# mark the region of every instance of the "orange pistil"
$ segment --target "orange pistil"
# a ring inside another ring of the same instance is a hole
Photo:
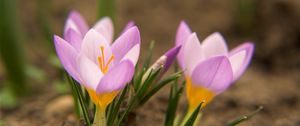
[[[100,47],[101,51],[101,56],[98,57],[98,61],[100,68],[100,70],[104,73],[106,73],[107,72],[109,68],[109,64],[113,61],[114,57],[114,55],[112,55],[109,59],[107,63],[105,63],[105,59],[104,48],[103,46]]]

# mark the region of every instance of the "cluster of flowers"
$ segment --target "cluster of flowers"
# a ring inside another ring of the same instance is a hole
[[[121,34],[113,41],[114,29],[113,24],[110,18],[106,17],[101,19],[90,29],[85,21],[79,13],[72,11],[66,22],[62,38],[56,35],[54,37],[54,41],[57,54],[62,65],[69,75],[86,89],[91,99],[95,105],[105,111],[106,107],[110,104],[122,89],[131,81],[134,76],[135,69],[140,53],[141,41],[139,29],[132,21],[128,23]],[[224,91],[235,81],[241,76],[247,67],[251,59],[253,52],[254,46],[251,42],[247,42],[230,51],[229,52],[224,38],[218,33],[213,33],[201,42],[201,45],[196,33],[192,32],[185,22],[182,21],[177,30],[175,46],[169,50],[159,59],[157,64],[163,65],[163,72],[167,71],[169,67],[176,58],[180,67],[184,71],[184,75],[186,82],[186,93],[190,111],[195,110],[200,103],[204,102],[202,106],[206,106],[214,97]]]

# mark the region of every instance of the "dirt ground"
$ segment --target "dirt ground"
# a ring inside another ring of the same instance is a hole
[[[264,110],[250,120],[239,125],[242,126],[300,126],[300,120],[300,23],[300,0],[254,0],[247,5],[253,11],[244,11],[238,7],[238,0],[227,1],[211,0],[142,0],[117,0],[117,31],[121,31],[122,27],[130,20],[134,20],[139,27],[142,37],[142,53],[146,53],[150,40],[155,40],[156,44],[154,58],[158,58],[163,52],[174,45],[175,33],[178,25],[181,20],[185,20],[189,25],[193,31],[196,31],[201,41],[208,35],[216,31],[221,32],[225,37],[229,45],[230,49],[245,41],[251,40],[255,43],[256,47],[253,61],[245,74],[228,90],[215,98],[212,103],[205,108],[203,117],[199,124],[206,126],[220,126],[225,124],[233,119],[256,109],[260,105],[264,106]],[[53,88],[53,79],[49,79],[47,84],[40,85],[36,84],[35,88],[30,96],[26,97],[18,108],[11,110],[0,110],[0,117],[4,119],[5,126],[68,126],[81,125],[74,115],[74,110],[72,104],[72,99],[69,94],[61,94],[56,92]],[[38,48],[43,45],[39,25],[36,21],[36,0],[30,0],[31,2],[21,1],[20,7],[21,13],[21,17],[24,31],[30,36],[28,42],[27,51],[29,55],[30,62],[39,66],[45,69],[50,77],[56,77],[56,72],[52,70],[48,63],[41,62],[47,58],[49,52]],[[61,35],[65,19],[68,11],[72,9],[78,10],[83,16],[87,18],[89,25],[97,20],[96,15],[97,11],[96,0],[77,1],[67,0],[63,1],[59,0],[48,1],[49,7],[47,12],[53,30],[55,34]],[[133,126],[137,125],[150,126],[162,125],[164,120],[164,115],[167,106],[169,89],[166,87],[156,95],[146,104],[135,112],[135,119],[128,125]],[[179,112],[185,111],[187,105],[184,95],[180,101]],[[1,78],[5,77],[3,67],[0,71]],[[45,86],[50,87],[45,89]]]

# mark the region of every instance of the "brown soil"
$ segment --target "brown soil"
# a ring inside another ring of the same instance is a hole
[[[300,1],[296,0],[267,0],[263,1],[257,0],[253,1],[254,11],[246,15],[254,14],[250,22],[239,23],[244,20],[239,18],[240,11],[237,7],[235,1],[201,0],[189,0],[185,1],[179,0],[147,0],[142,1],[138,0],[117,0],[117,26],[124,26],[128,20],[134,20],[140,29],[142,37],[142,53],[146,53],[150,40],[156,40],[156,45],[154,58],[156,58],[166,50],[174,45],[175,32],[180,20],[184,19],[202,40],[208,35],[215,31],[221,32],[227,40],[230,48],[248,40],[253,40],[256,45],[256,50],[252,64],[245,74],[228,90],[215,98],[213,102],[205,108],[203,117],[199,124],[208,126],[223,125],[237,117],[255,110],[258,106],[263,105],[264,107],[263,111],[250,120],[240,125],[245,126],[300,126],[300,77],[300,43],[299,45],[300,37]],[[31,0],[31,2],[25,1],[20,1],[21,17],[24,31],[28,34],[27,50],[31,62],[45,69],[49,75],[48,83],[42,85],[36,84],[31,96],[27,96],[16,109],[0,111],[1,120],[3,119],[5,126],[71,126],[83,124],[75,118],[72,102],[72,98],[67,94],[60,94],[53,89],[53,78],[57,76],[49,64],[41,61],[47,58],[48,52],[41,49],[38,47],[43,46],[40,27],[36,20],[36,0]],[[63,2],[59,0],[54,0],[49,3],[49,16],[50,22],[55,33],[61,35],[63,25],[67,12],[71,9],[75,9],[81,12],[87,19],[90,25],[96,21],[96,0],[78,1],[67,0]],[[135,114],[135,118],[130,125],[140,125],[147,126],[162,125],[168,101],[168,86],[156,95],[145,105],[137,110]],[[179,108],[179,113],[185,111],[187,104],[183,95]],[[0,68],[0,74],[1,78],[5,78],[3,68]],[[117,31],[121,31],[121,27],[117,27]]]

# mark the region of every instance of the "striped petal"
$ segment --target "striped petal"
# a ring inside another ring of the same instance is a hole
[[[115,62],[119,62],[136,44],[140,44],[140,34],[138,29],[135,25],[134,27],[132,27],[125,32],[119,37],[118,37],[112,45],[111,49],[115,56]]]
[[[188,36],[190,36],[192,33],[190,29],[187,24],[183,21],[182,20],[177,30],[176,37],[176,46],[184,45],[185,41],[187,40]],[[177,56],[179,65],[182,67],[180,68],[184,68],[184,62],[182,61],[183,57],[183,50],[181,50],[178,54]]]
[[[76,69],[76,58],[78,55],[77,51],[67,42],[58,36],[55,35],[54,37],[54,41],[56,52],[60,61],[64,68],[68,73],[70,75],[78,82],[80,83],[81,81],[78,73]]]
[[[129,52],[125,55],[121,61],[125,60],[129,60],[133,63],[134,67],[137,63],[139,57],[140,49],[140,44],[136,44],[135,46],[131,48]]]
[[[121,62],[120,63],[111,69],[104,75],[99,84],[96,91],[98,95],[99,94],[107,93],[120,90],[124,88],[128,82],[132,79],[134,72],[134,66],[131,61],[127,60]]]
[[[175,59],[175,58],[179,52],[182,46],[180,45],[181,46],[177,46],[167,51],[164,55],[164,57],[165,55],[167,59],[166,60],[165,64],[164,65],[163,72],[167,71]]]
[[[113,39],[114,29],[112,20],[108,17],[105,17],[103,18],[97,22],[93,28],[97,31],[104,36],[109,43],[110,45]]]
[[[223,91],[231,84],[233,76],[231,66],[229,61],[227,57],[225,56],[215,56],[217,57],[213,57],[199,63],[194,70],[191,77],[192,79],[193,84],[200,87],[204,87],[216,93],[217,94],[221,93]]]
[[[202,44],[203,50],[203,52],[206,58],[213,57],[211,56],[223,55],[227,55],[228,51],[226,43],[224,39],[220,33],[216,32],[212,34],[205,39]]]
[[[185,65],[183,69],[186,70],[186,74],[189,75],[191,75],[192,72],[198,63],[202,60],[203,60],[204,56],[203,55],[201,46],[196,34],[197,33],[194,33],[190,35],[187,40],[183,46],[183,59],[179,59],[179,60],[183,60]]]
[[[80,54],[78,58],[77,57],[78,66],[78,70],[80,75],[82,79],[82,83],[86,88],[91,89],[95,91],[101,78],[102,78],[103,74],[100,69],[99,67],[83,54]]]
[[[73,29],[68,29],[66,33],[65,34],[65,40],[68,42],[79,52],[81,48],[82,38],[82,36],[77,32]]]
[[[82,16],[76,11],[71,11],[65,24],[64,33],[64,35],[69,31],[67,30],[72,29],[82,36],[84,36],[86,32],[87,32],[89,27],[88,26],[86,22]],[[66,37],[64,36],[64,38]]]
[[[134,26],[135,26],[135,22],[133,21],[129,21],[126,25],[121,33],[122,34],[130,28]]]
[[[107,62],[112,55],[112,52],[110,46],[105,38],[99,33],[93,29],[92,29],[90,30],[89,30],[83,40],[81,48],[81,52],[84,54],[91,60],[96,64],[98,63],[98,57],[104,55],[105,62]],[[103,53],[105,54],[102,54],[102,49],[100,48],[103,48]]]
[[[249,42],[248,42],[239,46],[232,50],[229,54],[229,58],[232,68],[234,77],[233,78],[234,81],[238,79],[244,72],[249,64],[251,60],[251,58],[253,54],[254,48],[254,44]]]

